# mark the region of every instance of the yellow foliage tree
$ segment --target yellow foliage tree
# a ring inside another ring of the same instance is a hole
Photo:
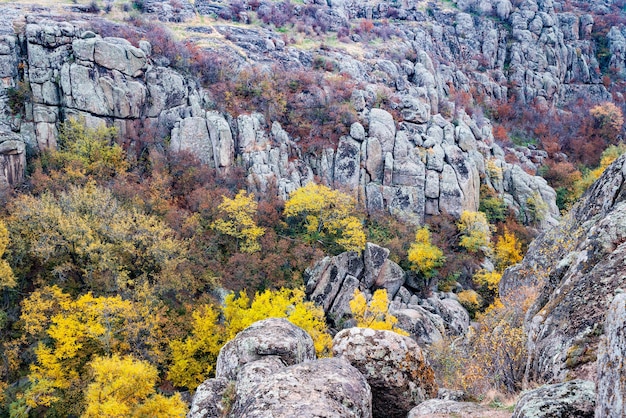
[[[411,245],[408,251],[408,260],[411,262],[413,270],[417,271],[427,278],[432,277],[436,268],[441,266],[445,260],[443,253],[439,248],[431,243],[429,229],[425,226],[416,230],[415,240]]]
[[[473,279],[474,282],[486,288],[495,294],[497,294],[500,280],[501,280],[502,274],[497,271],[489,271],[484,269],[480,269],[479,271],[474,274]]]
[[[159,347],[162,343],[158,325],[158,311],[155,307],[125,300],[118,296],[112,297],[94,297],[90,292],[74,300],[55,285],[35,291],[22,305],[21,320],[28,340],[41,341],[35,350],[36,362],[31,365],[29,377],[31,384],[24,397],[24,401],[28,408],[43,406],[49,407],[59,401],[81,398],[80,390],[89,378],[84,366],[95,357],[102,354],[138,352],[156,361],[162,361],[164,356]],[[73,402],[64,413],[79,414],[82,407],[82,402]]]
[[[218,320],[220,312],[214,308],[205,306],[194,313],[194,323],[191,335],[184,340],[173,341],[170,345],[172,349],[172,362],[168,376],[175,385],[193,390],[212,373],[220,348],[229,340],[233,338],[241,331],[257,321],[272,317],[284,318],[308,332],[313,339],[318,356],[329,355],[332,339],[328,333],[323,310],[312,302],[304,301],[304,292],[299,289],[282,289],[274,291],[267,290],[262,293],[257,293],[252,302],[245,292],[227,295],[222,309],[223,323]]]
[[[469,312],[472,317],[476,311],[481,307],[482,301],[480,295],[476,291],[469,289],[471,290],[464,290],[458,293],[459,303]]]
[[[388,312],[389,303],[386,289],[379,289],[375,291],[369,304],[368,304],[364,294],[356,288],[353,297],[349,303],[352,313],[358,327],[369,328],[380,330],[388,330],[393,331],[401,335],[408,336],[409,333],[397,327],[396,328],[397,318]]]
[[[193,320],[192,335],[183,340],[174,340],[169,344],[172,351],[172,363],[169,368],[168,377],[175,386],[188,388],[193,390],[209,376],[212,372],[220,350],[227,340],[225,329],[219,322],[219,311],[208,305],[203,305],[193,312]]]
[[[158,380],[158,370],[146,361],[137,360],[130,356],[121,357],[115,354],[110,357],[98,357],[91,361],[90,365],[94,378],[87,388],[85,396],[86,406],[83,418],[96,418],[152,417],[157,418],[184,417],[186,412],[186,406],[179,394],[168,398],[155,392],[155,385]]]
[[[508,267],[521,261],[522,257],[521,243],[516,238],[514,234],[510,233],[505,226],[503,235],[499,236],[494,247],[494,255],[496,264],[496,268],[500,271],[504,271]]]
[[[459,220],[457,226],[462,235],[460,241],[460,245],[470,252],[477,252],[480,250],[486,253],[491,252],[491,230],[487,220],[485,214],[481,212],[463,211]]]
[[[257,292],[251,303],[245,292],[240,292],[238,297],[234,294],[230,294],[226,298],[223,310],[224,319],[229,339],[233,338],[236,334],[257,321],[271,317],[284,318],[308,332],[313,339],[318,356],[328,355],[330,351],[331,338],[327,331],[323,309],[312,302],[304,300],[305,295],[303,289],[292,289],[282,288],[275,291],[267,290],[261,293]]]
[[[574,200],[581,196],[602,174],[607,167],[623,154],[626,153],[626,144],[620,143],[617,145],[611,145],[604,150],[601,156],[600,166],[595,169],[585,172],[584,176],[574,184],[575,197]]]
[[[328,238],[346,250],[361,252],[365,246],[366,238],[362,223],[354,214],[355,210],[355,203],[353,198],[337,190],[330,189],[329,187],[312,182],[292,192],[285,204],[284,213],[285,217],[298,218],[304,223],[307,237],[312,241],[319,241]]]
[[[258,239],[265,234],[264,228],[258,226],[254,220],[254,216],[257,210],[257,203],[254,199],[254,194],[248,195],[246,191],[240,190],[233,200],[223,195],[223,200],[218,208],[220,212],[224,217],[213,222],[212,227],[219,232],[236,238],[240,250],[245,253],[253,253],[261,249]]]
[[[9,243],[9,234],[6,226],[4,222],[0,220],[0,291],[7,288],[12,288],[16,286],[16,281],[15,276],[12,269],[7,261],[1,258],[4,254]]]

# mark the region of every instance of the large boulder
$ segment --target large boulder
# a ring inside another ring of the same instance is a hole
[[[371,389],[362,374],[343,359],[332,358],[306,362],[285,368],[267,377],[255,387],[246,398],[237,399],[229,416],[240,418],[289,418],[296,417],[303,418],[326,417],[371,418]]]
[[[305,331],[282,318],[270,318],[265,320],[256,322],[238,334],[221,349],[217,359],[216,376],[234,380],[244,365],[261,359],[268,356],[278,356],[286,366],[316,359],[315,352],[312,338]]]
[[[411,305],[411,307],[396,309],[392,306],[389,312],[398,319],[397,326],[402,329],[408,332],[421,344],[429,345],[442,340],[445,335],[445,324],[442,318],[438,315],[430,312],[418,305]]]
[[[599,352],[597,376],[597,393],[595,417],[617,418],[626,416],[626,294],[620,293],[614,299],[610,306],[604,326],[605,338],[601,345]]]
[[[512,418],[564,418],[568,417],[587,418],[594,418],[595,396],[595,386],[593,382],[577,379],[568,382],[543,386],[533,390],[523,393],[519,399],[513,414]]]
[[[437,388],[434,379],[434,373],[416,342],[409,337],[405,337],[391,331],[374,330],[367,328],[349,328],[338,333],[333,340],[333,356],[347,361],[355,367],[364,375],[372,389],[372,408],[374,417],[404,417],[413,407],[426,399],[436,396]]]

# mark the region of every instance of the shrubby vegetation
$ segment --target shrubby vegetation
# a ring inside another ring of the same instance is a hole
[[[457,282],[468,290],[458,296],[477,317],[496,296],[494,280],[482,280],[479,266],[485,256],[493,252],[499,271],[519,259],[521,226],[510,216],[494,218],[496,225],[489,225],[483,212],[469,214],[459,225],[449,216],[428,219],[429,225],[417,228],[384,215],[362,218],[352,197],[314,182],[292,193],[286,203],[274,198],[260,200],[244,191],[243,177],[235,168],[224,178],[187,154],[167,154],[143,137],[122,138],[112,129],[87,130],[79,120],[63,124],[59,150],[47,151],[33,161],[25,191],[9,198],[0,231],[2,294],[5,303],[0,319],[2,364],[0,368],[5,410],[16,416],[98,415],[114,407],[136,416],[148,411],[155,416],[173,416],[184,413],[173,389],[192,389],[211,374],[220,348],[239,331],[256,321],[271,316],[282,316],[312,333],[318,355],[328,355],[330,341],[322,311],[303,298],[302,271],[325,253],[336,254],[345,250],[362,251],[367,239],[389,247],[393,259],[423,278],[425,294],[439,283],[450,286]],[[387,294],[378,290],[369,305],[358,292],[351,304],[357,324],[402,332],[388,311]],[[125,388],[119,377],[123,373],[131,373],[143,389],[132,401],[111,396],[111,404],[94,404],[93,400],[115,387]],[[221,304],[210,295],[220,286],[235,291]],[[100,372],[105,367],[112,371],[105,376]],[[25,376],[19,385],[7,386]]]
[[[510,98],[507,102],[493,103],[488,106],[488,113],[496,123],[494,127],[494,137],[505,146],[513,145],[513,138],[521,138],[546,152],[548,156],[536,174],[542,175],[557,192],[557,204],[564,212],[576,201],[591,182],[587,173],[592,172],[600,167],[603,152],[621,144],[624,120],[622,109],[611,102],[592,103],[582,98],[571,104],[567,113],[558,109],[547,109],[544,105],[535,104],[525,107],[515,106],[516,98]]]

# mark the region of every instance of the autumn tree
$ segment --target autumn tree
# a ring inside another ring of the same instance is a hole
[[[326,244],[333,242],[345,250],[361,252],[364,248],[366,239],[362,222],[355,215],[355,203],[353,198],[337,190],[330,189],[329,187],[312,182],[292,192],[285,204],[284,213],[285,217],[292,218],[297,223],[304,225],[305,235],[310,242],[322,242]]]
[[[389,302],[386,289],[379,289],[375,291],[370,302],[368,303],[364,294],[356,288],[353,297],[349,303],[353,317],[356,322],[358,327],[369,328],[380,330],[390,330],[402,335],[409,336],[407,332],[397,327],[397,318],[389,312]]]
[[[220,348],[227,342],[225,329],[219,322],[220,310],[208,305],[202,305],[192,313],[193,323],[191,335],[184,339],[175,340],[170,343],[172,354],[172,363],[169,369],[168,378],[175,385],[193,390],[209,376],[213,373],[214,368]]]
[[[481,212],[463,211],[457,224],[459,231],[462,235],[460,240],[459,245],[469,251],[475,253],[479,251],[490,252],[491,238],[491,230],[486,218],[485,214]]]
[[[114,353],[111,357],[105,356],[94,358],[89,365],[94,377],[85,392],[86,407],[82,418],[96,418],[153,417],[157,418],[184,417],[187,409],[185,404],[178,393],[171,397],[166,397],[155,392],[155,385],[158,380],[158,370],[148,362],[135,359],[131,356],[120,356]]]
[[[246,191],[240,190],[233,200],[223,195],[223,200],[218,209],[222,217],[213,222],[212,227],[219,232],[236,238],[240,251],[249,254],[259,251],[261,247],[258,241],[265,232],[264,228],[258,226],[255,221],[254,217],[257,211],[257,203],[254,199],[254,194],[248,195]]]
[[[594,119],[599,135],[605,138],[607,144],[614,144],[621,133],[624,122],[623,115],[621,109],[611,102],[604,102],[590,109],[590,114]]]
[[[185,289],[194,285],[193,279],[183,270],[187,244],[183,241],[176,239],[174,232],[159,219],[123,205],[108,190],[89,183],[83,187],[71,186],[68,191],[56,194],[45,193],[39,197],[22,195],[12,202],[10,210],[12,214],[8,224],[12,241],[12,256],[18,261],[17,265],[25,274],[44,277],[51,283],[63,284],[65,288],[86,289],[98,292],[129,291],[145,282],[156,286],[159,291],[171,289]]]
[[[424,277],[428,278],[435,274],[435,269],[440,266],[445,260],[443,253],[440,249],[431,243],[430,234],[429,229],[425,226],[416,230],[415,240],[411,245],[408,251],[408,260],[411,262],[413,270],[421,273]]]
[[[525,218],[525,224],[535,224],[539,223],[545,219],[548,213],[549,208],[547,204],[539,192],[535,191],[533,194],[527,197],[525,204],[523,208],[523,214]]]
[[[521,243],[517,240],[516,236],[505,227],[502,235],[497,238],[494,248],[494,257],[497,269],[502,272],[508,267],[521,261],[522,259],[522,254]]]
[[[517,292],[501,300],[497,299],[482,313],[476,315],[472,332],[464,340],[448,338],[433,344],[430,349],[431,363],[443,386],[464,390],[473,395],[484,394],[491,390],[503,393],[516,393],[520,388],[526,364],[526,336],[523,329],[525,313],[536,297],[535,291],[527,288],[519,288]]]
[[[22,304],[21,322],[24,330],[26,342],[39,341],[34,351],[36,360],[30,367],[29,379],[30,384],[22,399],[24,405],[30,409],[39,407],[52,408],[65,414],[79,414],[84,407],[82,392],[90,376],[85,366],[97,356],[103,355],[135,353],[158,363],[164,362],[163,337],[160,333],[158,305],[135,302],[118,297],[95,297],[89,292],[75,299],[55,285],[33,292]]]
[[[574,183],[574,199],[578,199],[602,174],[607,167],[623,154],[626,153],[626,144],[622,143],[616,145],[611,145],[602,152],[600,160],[600,164],[596,169],[586,171],[581,179]]]
[[[116,129],[103,126],[94,129],[87,127],[84,119],[70,119],[60,125],[58,149],[47,150],[41,160],[42,168],[57,181],[68,181],[80,185],[90,178],[94,179],[105,180],[117,175],[123,175],[129,167],[124,150],[114,141],[118,134]]]

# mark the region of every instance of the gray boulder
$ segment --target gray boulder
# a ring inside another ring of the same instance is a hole
[[[325,312],[329,311],[337,295],[340,291],[344,281],[347,275],[358,278],[361,277],[363,270],[363,262],[361,256],[355,252],[346,252],[329,259],[324,259],[311,269],[304,273],[307,280],[307,292],[311,300],[322,306]]]
[[[436,396],[437,388],[434,379],[434,372],[426,360],[419,346],[411,338],[402,336],[392,331],[383,331],[366,328],[349,328],[338,333],[333,340],[333,356],[347,361],[361,372],[367,380],[372,390],[372,408],[374,417],[405,417],[412,407],[428,398]]]
[[[229,416],[240,418],[286,418],[299,417],[303,418],[326,417],[366,418],[372,417],[371,406],[371,390],[366,380],[358,370],[342,359],[333,358],[305,362],[285,368],[267,377],[255,387],[248,397],[237,399]]]
[[[390,252],[388,249],[368,242],[363,254],[365,271],[364,269],[364,278],[363,283],[365,287],[369,288],[373,286],[382,268],[387,260]]]
[[[286,366],[285,364],[279,356],[264,356],[263,358],[243,365],[239,371],[236,378],[236,395],[237,399],[244,399],[251,395],[254,391],[256,386],[261,382],[273,374]]]
[[[180,120],[171,131],[170,149],[177,152],[184,151],[189,151],[198,157],[202,162],[212,165],[214,160],[213,151],[213,146],[208,131],[206,118],[201,117],[191,117]]]
[[[407,308],[394,309],[393,304],[389,312],[398,319],[397,326],[402,329],[410,333],[421,344],[429,345],[436,342],[441,341],[446,334],[445,328],[445,324],[442,318],[436,314],[430,312],[418,305],[412,305]]]
[[[393,152],[393,148],[396,131],[395,121],[390,113],[384,110],[375,108],[376,109],[371,109],[369,117],[369,136],[377,138],[381,144],[383,153]]]
[[[562,383],[543,386],[530,391],[524,392],[519,399],[513,414],[512,418],[564,418],[568,417],[587,418],[593,418],[595,405],[595,386],[593,382],[578,379]]]
[[[244,365],[259,360],[268,356],[278,356],[285,365],[291,365],[315,359],[315,352],[312,338],[305,331],[282,318],[270,318],[255,323],[241,332],[232,340],[222,347],[218,356],[216,367],[216,377],[222,377],[230,380],[234,380]]]

